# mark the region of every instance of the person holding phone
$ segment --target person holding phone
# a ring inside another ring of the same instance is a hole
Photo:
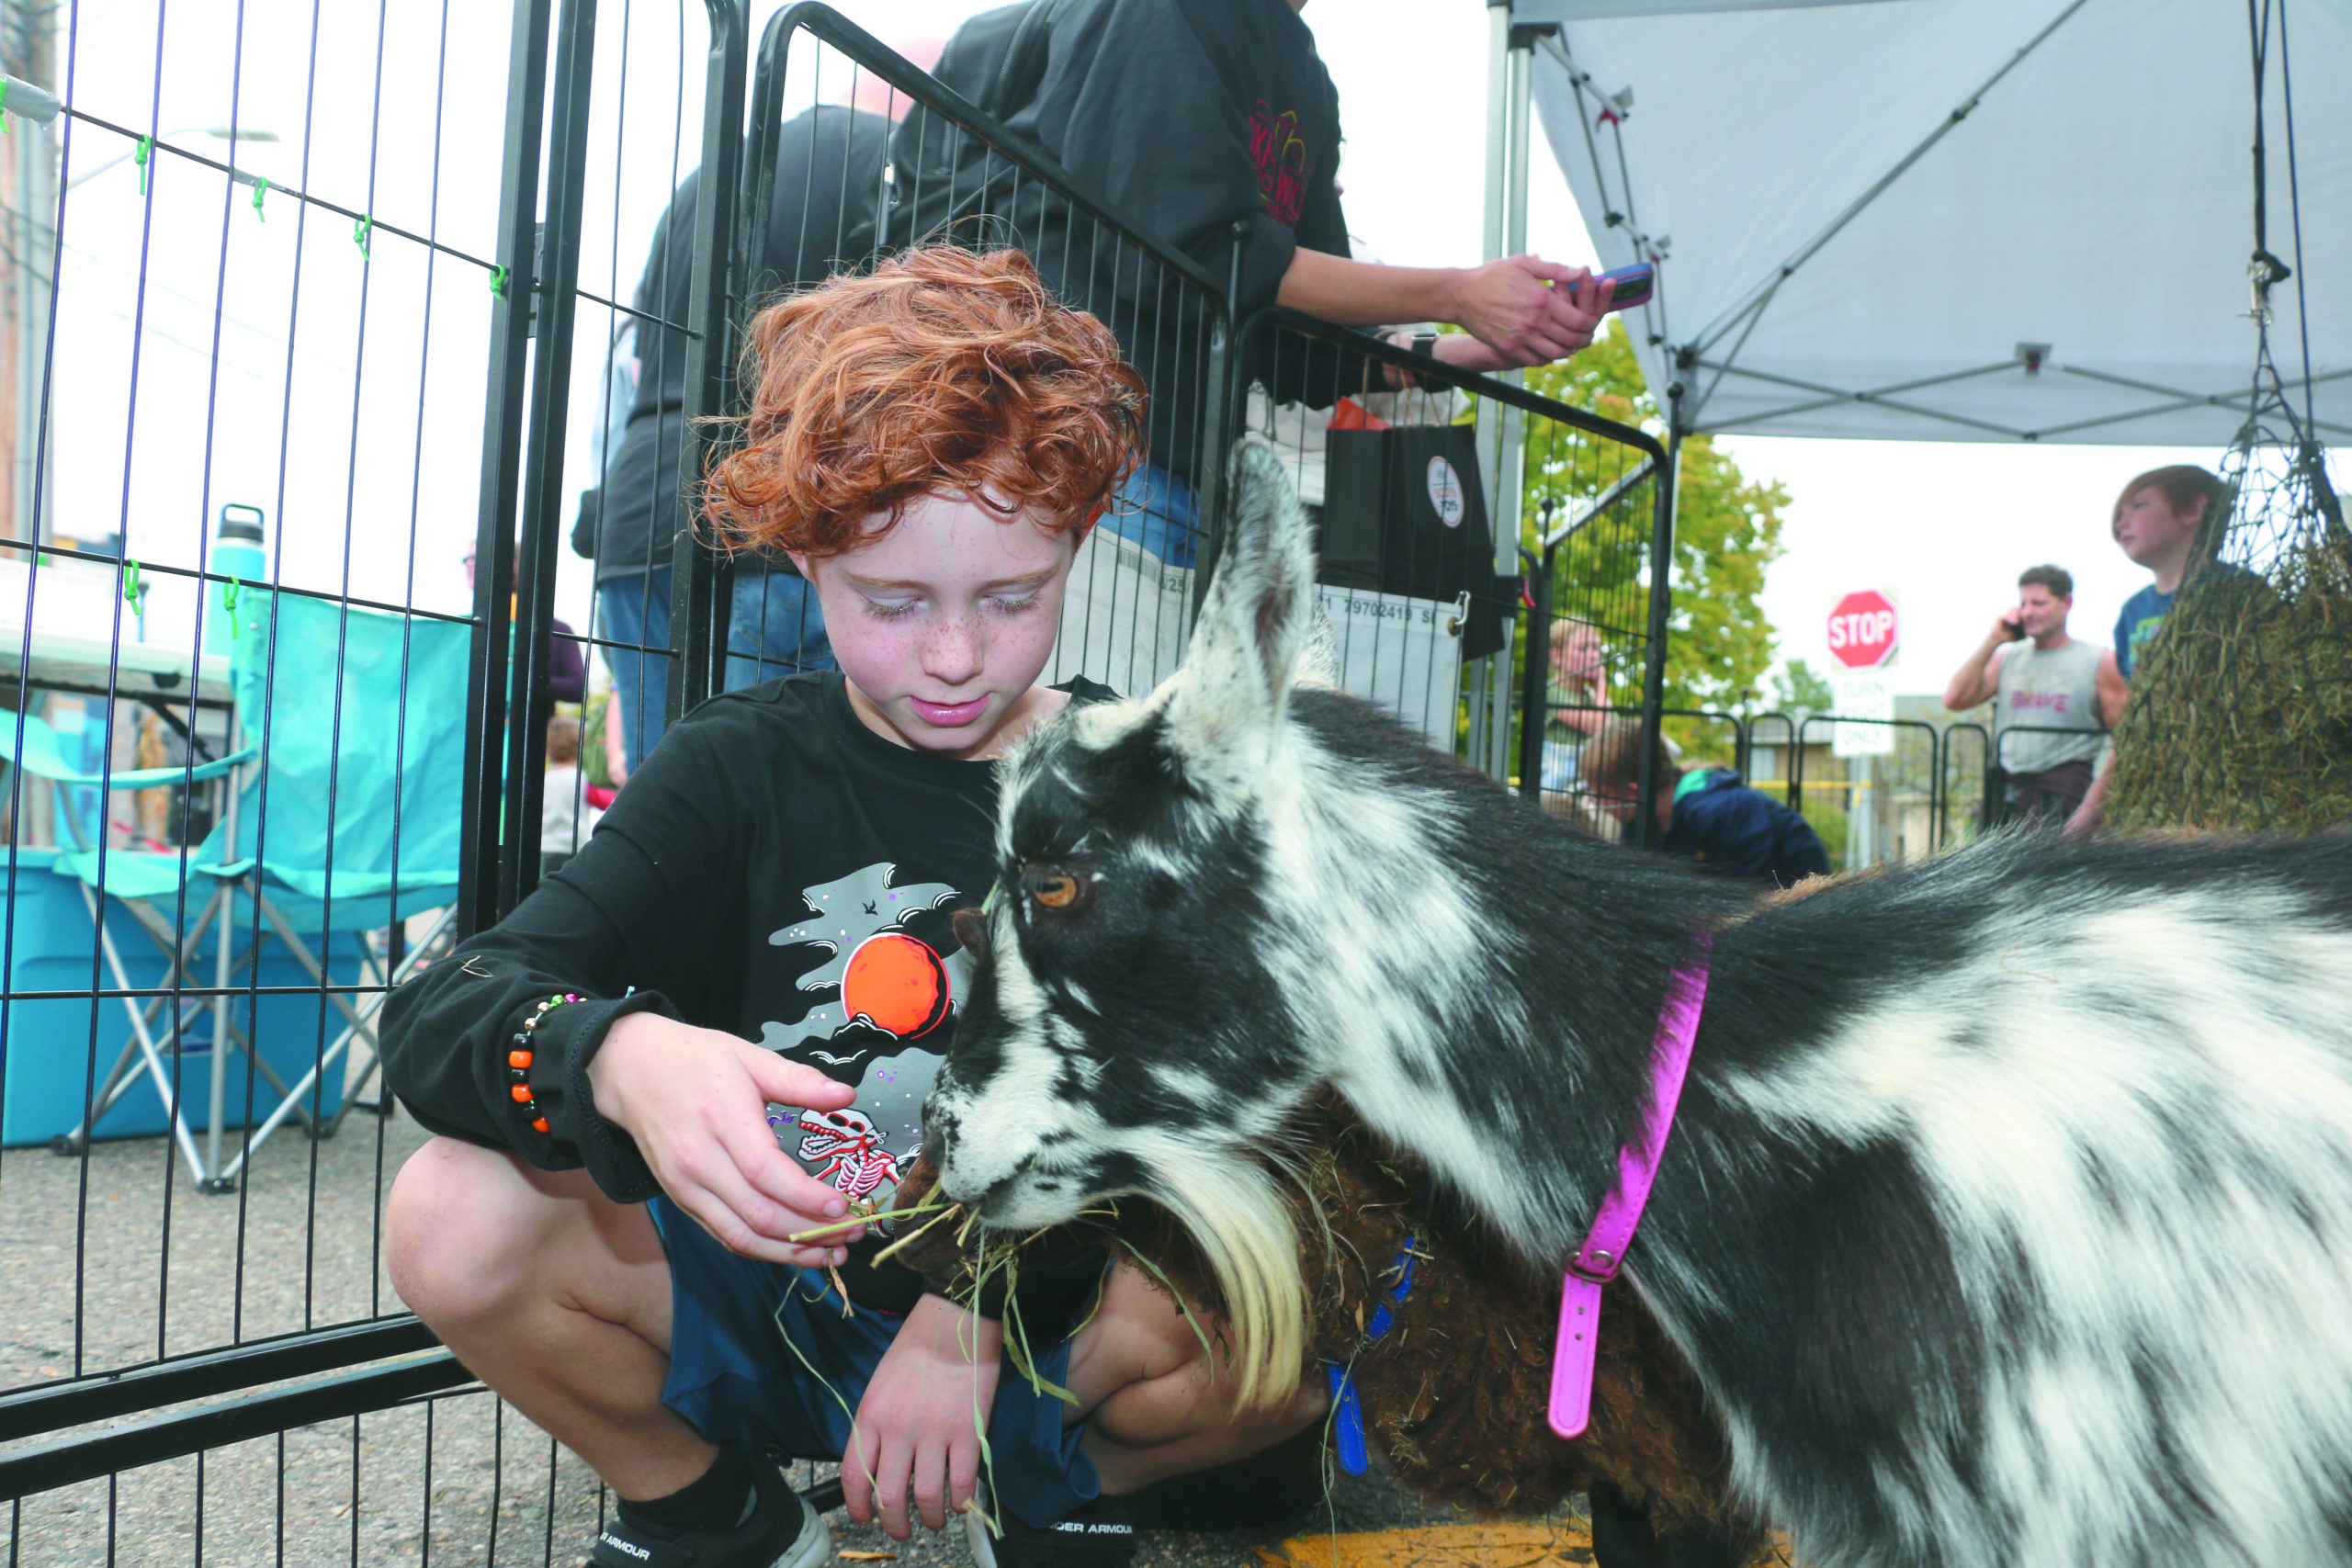
[[[2056,565],[2029,568],[2018,579],[2018,603],[2002,613],[1951,680],[1942,701],[1954,713],[1997,698],[1994,722],[1995,761],[2002,773],[2002,818],[2065,820],[2085,799],[2108,729],[2122,708],[2123,683],[2110,651],[2071,638],[2065,626],[2073,601],[2071,574]]]

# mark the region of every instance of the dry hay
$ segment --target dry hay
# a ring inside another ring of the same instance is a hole
[[[1747,1545],[1753,1562],[1777,1562],[1758,1523],[1727,1498],[1728,1448],[1690,1371],[1628,1284],[1612,1289],[1602,1317],[1592,1421],[1583,1439],[1565,1443],[1547,1427],[1546,1403],[1559,1293],[1558,1278],[1535,1279],[1468,1217],[1431,1211],[1422,1174],[1377,1143],[1335,1097],[1311,1108],[1288,1141],[1304,1271],[1314,1314],[1308,1340],[1317,1353],[1348,1365],[1363,1411],[1367,1439],[1419,1496],[1486,1517],[1542,1517],[1601,1478],[1645,1508],[1659,1532],[1699,1524]],[[1123,1199],[1116,1233],[1163,1274],[1162,1284],[1213,1322],[1217,1304],[1208,1271],[1175,1224],[1151,1205]],[[1412,1287],[1384,1337],[1366,1345],[1362,1332],[1395,1285],[1408,1243],[1415,1261]],[[932,1271],[953,1255],[952,1226],[939,1226],[906,1260]],[[917,1165],[901,1194],[921,1201],[933,1176],[927,1163]]]
[[[2119,727],[2105,821],[2111,828],[2312,833],[2352,822],[2352,543],[2318,447],[2306,444],[2286,449],[2252,443],[2233,449],[2222,475],[2237,495],[2232,514],[2199,553],[2207,565],[2192,572],[2134,674],[2131,697]]]

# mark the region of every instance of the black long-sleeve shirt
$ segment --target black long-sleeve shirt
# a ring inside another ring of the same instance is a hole
[[[1304,23],[1283,0],[1035,0],[1046,9],[1044,73],[1033,95],[1008,110],[1007,126],[1067,169],[1080,188],[1096,193],[1225,284],[1234,271],[1233,226],[1242,225],[1235,324],[1272,303],[1298,247],[1347,256],[1351,251],[1335,175],[1341,139],[1337,94]],[[1188,476],[1195,466],[1210,333],[1197,288],[1128,248],[1032,180],[1021,180],[996,208],[1057,292],[1104,319],[1152,391],[1152,459]],[[1331,381],[1341,368],[1332,355],[1305,355],[1295,343],[1279,354],[1257,344],[1250,369],[1283,399],[1329,403]]]
[[[979,904],[989,887],[996,774],[992,763],[955,761],[892,745],[856,718],[839,673],[802,674],[713,699],[681,721],[633,777],[583,848],[503,920],[393,991],[384,1010],[383,1052],[389,1084],[431,1131],[514,1151],[543,1169],[586,1168],[608,1197],[631,1202],[658,1190],[631,1138],[596,1111],[585,1070],[615,1019],[642,1010],[752,1040],[858,1089],[847,1112],[771,1107],[771,1125],[807,1170],[851,1195],[885,1201],[921,1148],[920,1107],[956,1026],[955,1000],[969,961],[949,930],[953,910]],[[922,1292],[921,1279],[892,1262],[874,1269],[855,1256],[843,1276],[855,1300],[901,1311]],[[529,1036],[528,1106],[515,1101],[509,1054],[525,1021],[548,997],[580,997],[546,1011]],[[1077,700],[1100,700],[1106,689],[1079,681]]]

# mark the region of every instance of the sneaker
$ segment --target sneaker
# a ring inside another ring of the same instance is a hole
[[[1031,1527],[1005,1509],[999,1517],[1005,1534],[993,1537],[977,1509],[965,1514],[966,1541],[976,1568],[1117,1568],[1133,1561],[1136,1549],[1136,1529],[1123,1500],[1105,1496],[1085,1503],[1070,1516],[1048,1528]]]
[[[752,1463],[753,1487],[750,1508],[741,1520],[728,1529],[700,1529],[675,1535],[629,1524],[616,1516],[596,1536],[588,1562],[592,1568],[820,1568],[832,1558],[832,1544],[828,1523],[793,1490],[780,1471],[763,1459]]]

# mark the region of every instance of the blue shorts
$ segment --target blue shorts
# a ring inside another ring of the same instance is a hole
[[[798,1459],[838,1461],[849,1446],[851,1420],[876,1365],[903,1322],[902,1316],[861,1304],[847,1318],[826,1274],[750,1259],[729,1252],[668,1199],[657,1196],[647,1204],[668,1257],[673,1279],[672,1352],[662,1401],[708,1440],[747,1450],[773,1447]],[[994,1501],[1035,1528],[1052,1526],[1100,1494],[1099,1477],[1079,1447],[1083,1427],[1064,1425],[1064,1404],[1050,1393],[1038,1393],[1007,1359],[1001,1367],[989,1424],[989,1462],[983,1466],[983,1488],[993,1488]],[[1038,1375],[1052,1383],[1067,1384],[1071,1343],[1066,1337],[1036,1357]]]

